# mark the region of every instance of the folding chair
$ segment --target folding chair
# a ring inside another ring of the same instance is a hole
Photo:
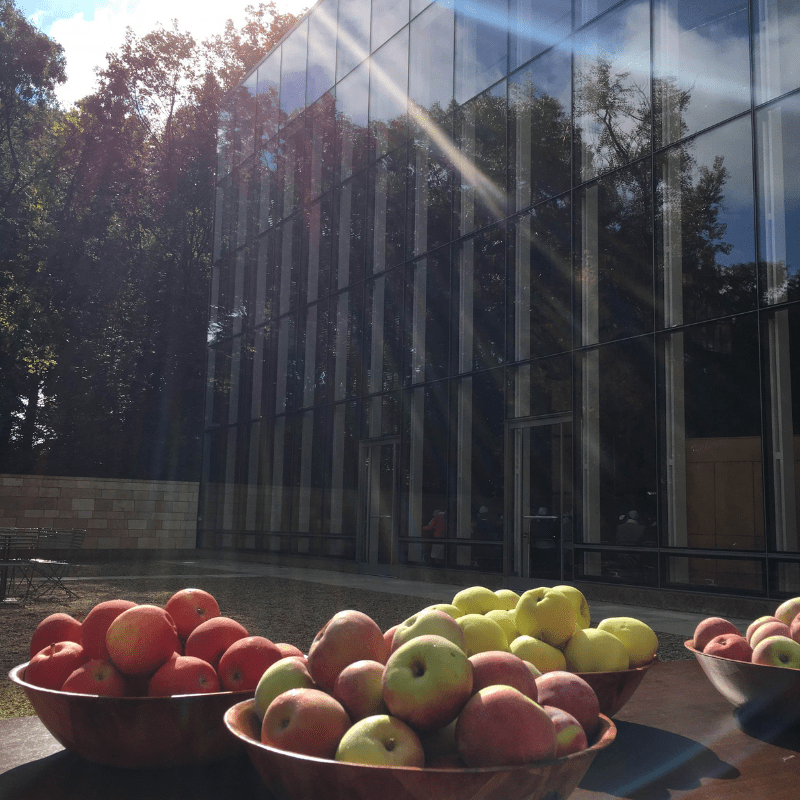
[[[27,598],[30,591],[34,570],[32,561],[36,553],[38,538],[38,529],[0,529],[0,602],[15,601]]]
[[[31,581],[29,594],[30,598],[37,598],[51,593],[57,590],[61,590],[71,598],[79,595],[63,580],[74,563],[74,552],[81,548],[86,531],[80,530],[73,530],[63,531],[40,529],[38,537],[38,552],[45,553],[54,557],[50,558],[35,557],[30,560],[34,572],[42,579],[34,583]]]

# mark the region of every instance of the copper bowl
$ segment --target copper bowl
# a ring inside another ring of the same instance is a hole
[[[224,712],[233,705],[253,695],[252,691],[199,694],[164,697],[111,697],[63,692],[39,687],[24,681],[26,663],[13,668],[9,673],[10,680],[22,688],[42,723],[63,747],[90,761],[111,766],[130,768],[172,767],[203,764],[240,754],[242,745],[228,734],[223,719]]]
[[[738,661],[704,653],[694,648],[692,639],[684,643],[687,649],[694,654],[701,668],[715,689],[736,708],[735,716],[741,726],[775,731],[798,725],[800,721],[800,670]]]
[[[609,717],[616,715],[628,701],[634,693],[650,668],[659,662],[658,656],[646,665],[636,668],[619,671],[583,673],[576,673],[588,683],[594,690],[598,697],[601,713]]]
[[[587,750],[558,759],[531,763],[524,766],[462,769],[395,767],[347,763],[305,756],[267,746],[260,742],[260,727],[250,699],[232,706],[225,714],[225,724],[236,739],[243,743],[253,764],[272,794],[279,800],[373,800],[491,800],[543,800],[547,798],[565,798],[574,791],[598,752],[609,746],[617,735],[612,721],[603,715],[595,740]]]

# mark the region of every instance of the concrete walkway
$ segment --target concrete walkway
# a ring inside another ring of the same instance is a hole
[[[164,561],[160,563],[181,565],[182,570],[193,564],[204,567],[195,574],[180,571],[180,579],[224,578],[235,579],[259,577],[288,579],[324,585],[352,588],[429,599],[431,603],[450,602],[461,587],[448,584],[403,579],[386,576],[380,576],[283,566],[227,559],[223,561],[215,562],[200,559],[196,561]],[[600,601],[590,603],[593,625],[606,617],[621,616],[631,616],[643,621],[655,630],[691,638],[698,623],[709,614],[683,612]],[[162,579],[170,576],[163,573],[150,576],[141,574],[115,575],[111,580],[143,580],[149,577]],[[729,617],[730,621],[742,630],[746,629],[752,619]],[[77,577],[65,579],[84,582],[93,580],[104,581],[110,579],[103,577]]]

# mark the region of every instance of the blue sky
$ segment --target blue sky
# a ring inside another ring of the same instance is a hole
[[[34,25],[64,46],[67,63],[67,82],[57,90],[58,98],[66,106],[90,93],[95,85],[95,69],[104,65],[106,53],[117,49],[124,41],[125,29],[129,26],[139,35],[144,35],[155,28],[158,23],[168,26],[177,18],[180,29],[190,32],[198,41],[222,31],[226,20],[230,18],[239,26],[245,19],[244,9],[249,5],[257,5],[258,0],[228,0],[224,3],[201,0],[125,0],[105,3],[94,0],[16,0],[17,7]],[[315,0],[275,0],[278,8],[296,13],[314,4]]]

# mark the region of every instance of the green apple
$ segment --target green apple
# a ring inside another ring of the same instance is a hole
[[[789,625],[794,618],[800,611],[800,597],[796,597],[787,600],[780,604],[776,610],[774,616],[780,621],[787,625]]]
[[[430,730],[445,726],[455,719],[472,693],[473,678],[471,665],[464,651],[449,640],[433,635],[423,635],[410,640],[395,651],[388,659],[383,674],[383,697],[390,714],[401,719],[419,730]]]
[[[339,743],[335,756],[336,761],[387,766],[423,767],[425,762],[423,747],[417,734],[402,720],[388,715],[373,715],[356,722],[344,735]]]
[[[466,642],[463,630],[455,619],[442,610],[430,609],[414,615],[400,624],[395,631],[392,644],[392,652],[410,640],[419,636],[428,634],[441,636],[451,641],[466,652]]]
[[[800,669],[800,644],[785,636],[778,636],[768,637],[759,642],[753,650],[751,661],[755,664],[768,665],[785,668]]]
[[[256,686],[254,698],[254,710],[259,719],[262,720],[271,702],[279,695],[286,691],[296,688],[317,688],[308,670],[304,657],[293,656],[279,660],[267,668]]]
[[[528,635],[540,639],[554,647],[562,647],[573,634],[576,624],[576,612],[570,600],[563,592],[545,587],[539,587],[527,591],[521,596],[515,610],[515,625],[520,634]]]
[[[570,601],[576,613],[576,619],[577,623],[581,629],[589,628],[591,623],[590,608],[588,602],[582,592],[575,587],[568,585],[560,585],[552,588],[565,594]]]
[[[639,667],[649,663],[655,658],[659,644],[657,635],[646,623],[631,617],[615,617],[602,620],[598,625],[598,629],[610,632],[622,642],[628,652],[630,669]]]
[[[578,631],[569,641],[564,650],[568,670],[575,672],[603,672],[627,670],[629,666],[629,655],[622,642],[610,632],[597,629],[590,628],[585,630]]]

